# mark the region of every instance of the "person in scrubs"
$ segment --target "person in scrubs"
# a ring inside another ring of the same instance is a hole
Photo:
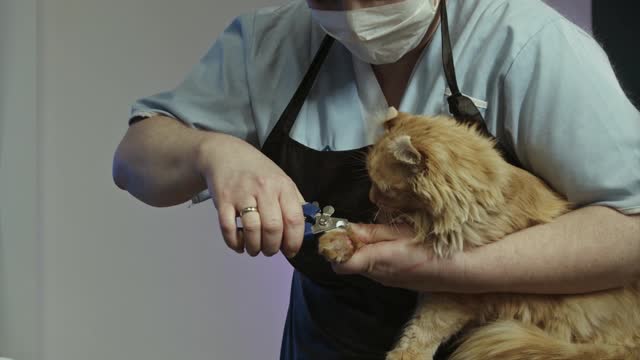
[[[262,9],[236,18],[178,88],[136,101],[132,111],[130,126],[115,155],[113,173],[116,184],[150,206],[179,205],[205,190],[211,192],[226,245],[240,253],[274,255],[281,251],[295,268],[288,314],[282,342],[281,359],[383,359],[413,311],[417,292],[461,292],[583,293],[622,286],[640,277],[640,138],[640,114],[623,93],[605,53],[591,37],[539,0],[449,0],[444,3],[434,0],[294,0],[281,6]],[[540,177],[578,207],[552,223],[517,232],[496,243],[444,260],[435,259],[428,249],[410,244],[411,228],[370,225],[375,208],[367,198],[369,180],[362,177],[362,155],[378,136],[389,105],[410,113],[432,115],[452,112],[447,99],[456,93],[471,101],[485,125],[522,167]],[[318,256],[303,238],[304,226],[301,204],[309,200],[336,207],[336,215],[364,225],[353,225],[368,243],[347,263],[333,267]],[[451,82],[443,69],[443,58],[455,63],[456,82]],[[236,216],[241,216],[244,230],[236,229]],[[446,358],[447,349],[442,348],[437,357]],[[446,5],[447,18],[438,8]],[[443,50],[450,41],[451,55]]]

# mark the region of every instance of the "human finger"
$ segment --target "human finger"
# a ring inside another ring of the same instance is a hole
[[[356,251],[348,261],[338,264],[332,264],[334,272],[343,275],[360,274],[365,275],[374,273],[378,261],[379,251],[379,246],[365,246]]]
[[[305,204],[306,202],[305,198],[304,197],[299,190],[295,184],[293,184],[295,188],[296,191],[296,195],[299,203],[301,204]]]
[[[404,224],[385,225],[381,224],[354,224],[350,224],[350,235],[356,240],[366,244],[371,244],[380,242],[397,240],[401,238],[414,237],[414,232],[411,226]]]
[[[300,249],[304,237],[305,223],[301,205],[299,203],[299,198],[290,191],[281,192],[280,200],[284,230],[283,233],[283,240],[281,248],[285,256],[290,258],[295,256]]]
[[[238,231],[236,221],[236,211],[234,206],[229,203],[222,203],[218,205],[218,217],[222,235],[225,242],[229,248],[239,253],[244,253],[244,242],[242,238],[238,236]]]
[[[283,225],[282,212],[277,197],[270,193],[266,193],[257,197],[258,208],[260,209],[261,233],[261,250],[264,255],[269,257],[274,255],[280,250],[283,234]]]
[[[243,206],[237,207],[237,211],[241,216],[243,236],[245,248],[248,254],[253,257],[257,256],[260,252],[261,248],[261,221],[259,211],[246,211],[250,209],[256,209],[256,203],[255,199],[251,201],[242,202]],[[248,205],[253,203],[254,205]]]

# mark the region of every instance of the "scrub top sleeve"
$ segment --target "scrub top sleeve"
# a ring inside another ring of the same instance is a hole
[[[526,168],[543,179],[577,206],[600,205],[611,207],[627,214],[640,213],[640,114],[624,94],[605,53],[590,36],[566,20],[550,22],[524,45],[506,74],[500,99],[503,103],[505,133],[511,135],[515,151]]]
[[[248,88],[247,69],[250,64],[246,54],[250,53],[254,14],[236,18],[220,36],[209,51],[192,70],[181,84],[173,90],[138,100],[132,108],[131,119],[141,116],[145,117],[154,114],[160,114],[177,119],[195,128],[229,134],[245,140],[257,146],[258,141]]]

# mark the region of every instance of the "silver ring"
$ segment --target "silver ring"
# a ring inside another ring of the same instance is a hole
[[[242,217],[247,214],[253,212],[258,212],[258,208],[256,207],[245,207],[247,208],[243,208],[240,212],[240,217]]]

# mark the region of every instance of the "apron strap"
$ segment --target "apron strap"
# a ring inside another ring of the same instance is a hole
[[[440,7],[442,42],[442,57],[444,72],[448,87],[450,88],[452,95],[448,97],[449,110],[459,122],[472,124],[476,124],[485,135],[492,136],[487,128],[483,118],[473,101],[462,94],[458,86],[456,75],[448,23],[448,17],[446,7],[446,0],[440,0]]]
[[[447,99],[449,106],[449,110],[458,122],[468,124],[475,124],[480,131],[486,136],[496,141],[496,149],[501,152],[506,161],[517,167],[522,167],[516,155],[509,151],[507,147],[488,130],[485,120],[472,100],[466,96],[462,94],[458,86],[456,75],[448,23],[448,18],[446,6],[446,0],[440,0],[440,7],[442,42],[442,58],[445,77],[452,94]]]
[[[319,72],[334,42],[335,39],[326,34],[312,62],[299,86],[268,137],[265,144],[277,140],[283,136],[288,137],[290,132],[307,97],[311,90]]]
[[[479,130],[486,136],[496,140],[496,147],[503,155],[507,161],[516,166],[521,167],[518,158],[489,132],[484,119],[472,100],[462,94],[458,86],[449,31],[446,4],[446,0],[440,0],[440,7],[442,42],[442,55],[445,77],[452,94],[448,99],[450,112],[460,123],[476,124]],[[284,137],[288,137],[291,130],[306,99],[335,40],[335,39],[326,34],[308,70],[293,96],[266,140],[265,144],[280,140]]]

